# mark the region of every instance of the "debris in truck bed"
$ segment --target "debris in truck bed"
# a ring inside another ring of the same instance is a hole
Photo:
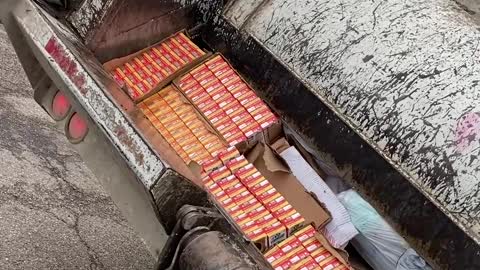
[[[180,32],[151,47],[126,57],[128,60],[110,71],[113,77],[120,87],[126,90],[128,95],[135,101],[141,100],[143,98],[156,91],[161,84],[176,72],[185,67],[206,54],[185,35],[184,33]]]
[[[221,55],[216,55],[201,64],[179,79],[176,83],[181,91],[192,101],[226,140],[231,145],[235,145],[245,140],[255,134],[266,128],[277,121],[276,117],[267,106],[255,93],[251,88]]]

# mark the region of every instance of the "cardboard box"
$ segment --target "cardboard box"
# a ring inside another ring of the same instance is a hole
[[[332,255],[325,247],[322,247],[312,252],[311,253],[311,257],[318,263],[324,260],[329,257],[333,256]]]
[[[316,233],[316,231],[314,227],[310,225],[307,226],[300,230],[295,233],[295,236],[299,241],[304,242],[308,240],[309,239],[314,237]]]
[[[205,89],[226,113],[230,118],[230,114],[239,111],[245,111],[245,106],[248,106],[252,112],[258,110],[268,108],[254,92],[251,87],[220,54],[215,54],[203,63],[198,65],[201,71],[206,65],[213,73],[210,75],[202,75],[201,78]],[[280,134],[281,130],[279,122],[277,118],[261,118],[261,124],[250,115],[251,121],[249,120],[235,124],[238,128],[238,132],[220,132],[225,140],[231,145],[238,145],[240,149],[245,150],[250,148],[259,140],[270,142]],[[174,83],[180,87],[184,87],[186,82],[193,72],[174,81]],[[193,102],[198,108],[205,106],[204,103],[199,103]],[[208,116],[202,107],[201,112]],[[217,80],[208,79],[215,76]],[[237,123],[241,118],[235,118]],[[219,76],[220,82],[218,81],[217,75]],[[263,125],[265,130],[261,131]],[[240,104],[241,100],[245,105]],[[221,130],[217,126],[216,130]]]
[[[270,247],[275,245],[287,238],[287,232],[285,227],[282,223],[278,221],[274,221],[274,222],[264,228],[264,231],[268,238],[268,242],[267,246]]]
[[[209,174],[209,177],[215,182],[219,181],[219,180],[228,176],[231,175],[231,174],[227,167],[225,166],[223,166],[213,171]]]
[[[257,226],[261,227],[265,227],[266,225],[271,223],[275,218],[272,214],[267,211],[266,211],[258,218],[256,218],[256,220]]]
[[[242,183],[238,181],[235,184],[224,189],[227,195],[233,199],[234,199],[236,195],[240,194],[246,190]]]
[[[307,257],[305,258],[291,267],[290,270],[312,270],[321,269],[317,263],[310,257]]]
[[[244,224],[251,220],[247,213],[240,209],[238,209],[238,212],[234,213],[229,213],[234,221],[235,221],[237,225],[241,227]],[[235,214],[237,215],[234,215]]]
[[[195,59],[186,63],[169,48],[165,43],[173,38],[181,35],[183,40],[183,38],[188,39],[185,34],[181,31],[151,46],[132,54],[111,60],[103,64],[104,69],[110,73],[114,72],[119,67],[127,64],[129,73],[136,73],[143,77],[144,68],[146,64],[155,66],[159,69],[165,71],[155,76],[161,75],[162,79],[157,85],[153,85],[150,89],[146,89],[145,93],[138,93],[133,92],[135,87],[130,87],[125,84],[118,86],[135,102],[140,102],[159,91],[176,77],[180,74],[188,70],[202,62],[209,57],[210,54],[199,50]],[[189,44],[194,42],[188,41],[185,42]],[[165,57],[172,58],[169,60],[165,59]],[[177,65],[174,69],[172,64]],[[144,56],[148,54],[148,58]],[[169,63],[170,60],[174,63]],[[160,52],[162,49],[165,51]]]
[[[264,256],[269,263],[272,264],[276,261],[284,257],[285,255],[285,253],[277,246],[274,247],[269,250],[269,251],[264,254]]]
[[[181,150],[174,148],[178,155],[186,162],[194,161],[199,164],[211,159],[213,154],[226,148],[226,143],[220,140],[220,136],[209,124],[195,109],[189,101],[173,86],[168,86],[139,104],[140,107],[152,124],[159,129],[159,131],[165,139],[171,146],[174,143],[181,145]],[[192,140],[195,138],[208,138],[208,141]],[[172,137],[173,141],[168,139]]]
[[[240,226],[240,227],[242,231],[246,234],[247,234],[252,231],[258,229],[257,225],[256,227],[256,222],[254,220],[248,219],[249,220]]]
[[[263,205],[259,204],[258,204],[256,208],[250,209],[252,210],[246,213],[249,215],[250,219],[251,218],[255,220],[262,218],[264,216],[269,213],[265,207]]]
[[[215,157],[215,158],[212,159],[207,161],[202,164],[203,171],[209,173],[218,168],[222,167],[223,164],[222,164],[221,160]]]
[[[240,180],[246,187],[250,186],[254,183],[265,180],[266,179],[261,173],[257,171],[251,175]]]
[[[282,204],[288,203],[285,198],[286,197],[282,196],[277,190],[277,193],[267,198],[260,199],[260,200],[264,206],[265,205],[267,209],[274,209],[278,207],[280,205],[284,205]]]
[[[248,165],[248,161],[246,159],[242,154],[241,156],[237,157],[226,162],[225,164],[229,169],[232,173],[234,173],[239,169],[247,165]]]
[[[287,258],[283,257],[282,260],[275,261],[272,265],[275,270],[286,270],[291,268],[292,267],[292,263],[290,261],[288,257]]]
[[[257,168],[252,164],[249,164],[245,166],[241,168],[240,168],[235,172],[235,176],[241,181],[258,172]]]
[[[227,212],[226,213],[230,215],[230,217],[234,217],[238,215],[241,215],[243,212],[240,207],[236,204],[235,205],[227,209],[223,209]]]
[[[307,258],[309,258],[313,260],[310,256],[310,253],[303,248],[302,247],[298,247],[293,251],[289,257],[289,259],[293,266],[297,265],[299,263],[303,260]]]
[[[307,241],[302,243],[302,244],[305,248],[307,251],[312,252],[317,249],[323,246],[321,242],[317,239],[316,238],[312,238],[308,240]]]
[[[260,179],[255,182],[251,182],[250,184],[246,185],[245,185],[254,195],[261,194],[270,189],[273,187],[267,179]]]
[[[252,151],[246,155],[247,159],[253,164],[264,177],[268,179],[273,186],[305,219],[305,224],[313,224],[318,229],[323,227],[326,223],[330,221],[330,217],[328,213],[303,187],[293,175],[285,164],[274,152],[271,148],[261,143],[258,143]]]
[[[303,247],[302,243],[294,236],[291,236],[289,237],[277,245],[278,248],[282,250],[286,254],[299,247]]]
[[[231,197],[237,204],[242,204],[247,201],[255,198],[254,197],[247,189],[246,189],[239,193]]]
[[[196,57],[200,57],[200,56],[205,54],[205,52],[204,52],[195,44],[182,32],[183,33],[179,33],[179,35],[174,37],[175,41],[176,41],[180,44],[186,49],[187,49],[189,53]]]
[[[218,201],[221,206],[225,209],[230,209],[235,206],[236,206],[235,202],[230,198],[228,197],[222,200]]]
[[[332,247],[328,241],[323,235],[318,232],[315,234],[315,238],[321,243],[322,247],[326,249],[329,252],[338,260],[349,269],[352,269],[346,260],[336,249]]]
[[[261,204],[257,201],[259,200],[255,200],[255,202],[253,203],[248,202],[243,204],[244,205],[241,205],[243,211],[247,212],[247,213],[254,210],[255,209],[261,206]]]
[[[214,70],[219,66],[226,63],[226,62],[221,55],[215,55],[205,62],[205,64],[210,70]]]
[[[280,220],[284,225],[287,229],[287,235],[290,236],[305,226],[305,220],[297,211],[296,213],[281,218]]]
[[[251,240],[250,241],[254,242],[256,247],[261,251],[265,250],[267,246],[267,237],[265,233],[264,234],[264,229],[257,226],[257,229],[253,230],[246,234],[247,238]]]
[[[266,190],[261,193],[256,192],[255,196],[258,200],[262,202],[267,201],[274,198],[274,197],[278,196],[279,192],[273,187],[268,187],[270,188]]]
[[[332,257],[325,259],[317,264],[320,266],[323,270],[331,270],[342,265],[342,263],[336,258],[332,256]]]
[[[227,176],[222,178],[216,181],[217,184],[224,190],[226,190],[240,183],[237,178],[233,175],[229,175]]]

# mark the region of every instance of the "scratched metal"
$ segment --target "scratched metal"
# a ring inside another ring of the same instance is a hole
[[[302,79],[318,97],[328,104],[353,128],[452,219],[479,242],[480,224],[480,162],[478,158],[480,146],[480,54],[478,50],[480,42],[480,33],[472,15],[453,1],[445,0],[394,0],[382,1],[360,0],[273,0],[266,3],[252,15],[244,28]],[[226,13],[233,17],[236,12],[231,10]]]
[[[251,15],[255,14],[255,10],[260,7],[265,0],[243,0],[241,1],[233,1],[228,4],[225,8],[226,9],[225,16],[229,18],[233,25],[240,29],[243,26],[245,22],[247,22]]]
[[[163,172],[164,166],[162,162],[132,127],[126,117],[105,94],[98,83],[92,79],[88,73],[54,31],[44,18],[38,13],[32,13],[27,16],[18,18],[18,23],[32,40],[33,44],[38,47],[43,56],[49,58],[52,67],[58,74],[63,76],[63,79],[77,100],[89,114],[93,121],[99,125],[112,141],[115,147],[121,152],[128,162],[129,165],[148,190],[150,189]],[[68,33],[66,28],[57,28],[69,36],[73,37],[72,33]],[[55,46],[56,54],[48,51],[49,47]],[[61,59],[57,59],[57,53],[60,53]],[[70,71],[75,71],[75,74],[69,74]],[[52,24],[56,21],[51,19]],[[33,5],[28,8],[32,9]]]
[[[108,12],[109,8],[114,4],[115,0],[87,0],[82,3],[78,9],[70,14],[67,19],[72,25],[83,40],[88,40],[92,35],[95,28],[101,23]]]

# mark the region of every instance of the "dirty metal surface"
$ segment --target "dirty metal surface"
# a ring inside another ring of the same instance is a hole
[[[414,178],[401,167],[402,163],[396,162],[379,149],[377,144],[351,123],[348,117],[322,95],[318,85],[311,85],[305,78],[290,67],[289,62],[278,56],[252,33],[246,32],[248,24],[242,29],[236,28],[232,22],[212,13],[221,12],[221,2],[201,1],[199,12],[210,12],[210,14],[200,14],[199,19],[211,18],[204,27],[202,37],[213,49],[223,52],[234,65],[256,88],[261,96],[318,152],[330,158],[332,165],[348,173],[343,176],[366,197],[400,234],[436,268],[441,269],[478,269],[480,265],[480,247],[474,237],[476,233],[464,226],[474,224],[454,217],[452,212],[446,211],[442,204],[446,203],[433,197],[418,185],[422,182],[422,178]],[[318,58],[314,55],[308,61],[304,55],[297,56],[308,63]],[[260,7],[268,7],[271,1],[264,1]],[[282,36],[282,31],[278,30],[271,37]],[[255,21],[255,15],[246,20],[250,22]],[[388,132],[384,132],[386,138],[393,136]],[[295,38],[289,37],[293,42]],[[318,63],[323,63],[321,58]]]
[[[332,109],[409,180],[472,237],[480,243],[480,164],[479,155],[480,140],[479,51],[479,38],[478,25],[470,13],[453,1],[401,1],[397,0],[381,1],[305,1],[273,0],[263,4],[242,28],[260,42],[308,85],[315,95]],[[226,11],[234,22],[235,14],[244,12],[239,9]]]
[[[193,20],[192,10],[188,7],[182,8],[182,6],[168,1],[145,0],[140,4],[135,0],[117,0],[108,11],[106,16],[98,26],[91,30],[91,37],[86,46],[92,51],[99,61],[103,63],[116,57],[120,57],[128,55],[150,46],[159,41],[183,29],[189,28]]]
[[[101,24],[110,9],[118,0],[86,0],[73,12],[66,18],[68,22],[72,25],[78,34],[84,41],[88,41],[92,36],[93,30]]]
[[[245,0],[241,1],[232,1],[228,3],[225,7],[225,15],[236,28],[242,28],[245,23],[256,13],[257,9],[261,8],[262,4],[266,2],[265,0]]]
[[[148,190],[160,176],[164,168],[163,163],[150,148],[131,125],[125,114],[112,102],[102,89],[103,86],[93,79],[82,64],[61,39],[68,37],[75,37],[65,29],[57,28],[57,30],[65,32],[63,37],[54,32],[52,25],[47,22],[46,17],[39,13],[29,12],[27,17],[19,12],[16,18],[24,33],[31,41],[38,53],[48,61],[53,69],[60,75],[71,90],[70,92],[88,113],[91,119],[96,123],[128,161],[129,166]],[[22,2],[26,4],[19,9],[37,10],[30,2]]]
[[[156,182],[151,191],[153,195],[153,198],[158,209],[160,221],[169,235],[172,231],[176,222],[176,215],[178,210],[184,205],[188,204],[198,206],[209,206],[209,202],[205,191],[186,178],[171,169],[167,169],[160,179]]]

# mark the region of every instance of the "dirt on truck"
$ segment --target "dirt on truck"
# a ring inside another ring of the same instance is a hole
[[[139,234],[157,261],[156,269],[480,269],[478,142],[477,40],[478,28],[474,4],[448,0],[388,1],[195,0],[143,1],[121,0],[48,1],[4,0],[0,2],[0,16],[33,88],[35,100],[53,119],[110,195],[122,213]]]

